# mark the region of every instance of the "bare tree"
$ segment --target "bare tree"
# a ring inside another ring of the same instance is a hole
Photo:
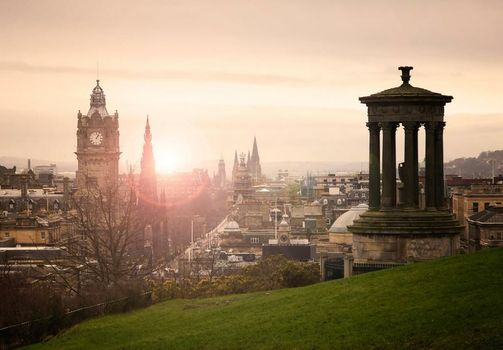
[[[84,190],[77,192],[73,199],[73,210],[71,219],[75,228],[74,233],[62,240],[60,246],[63,252],[64,263],[57,266],[53,265],[59,279],[73,292],[80,294],[83,287],[90,286],[103,291],[126,288],[135,284],[141,284],[145,276],[151,273],[149,262],[151,257],[145,254],[143,243],[143,230],[136,206],[133,189],[116,186],[108,186],[104,188],[96,186],[89,186]]]

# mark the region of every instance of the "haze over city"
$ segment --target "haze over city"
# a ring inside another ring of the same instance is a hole
[[[294,0],[0,0],[0,349],[391,349],[503,349],[503,273],[503,65],[503,2],[494,0]]]
[[[149,1],[140,3],[132,1],[37,1],[4,1],[0,3],[0,41],[2,48],[0,89],[2,118],[0,122],[1,155],[67,161],[75,160],[77,111],[87,112],[90,94],[98,75],[106,95],[108,111],[118,110],[120,119],[122,161],[138,166],[141,155],[145,118],[149,114],[152,127],[154,151],[159,171],[190,169],[198,163],[223,157],[231,165],[235,149],[248,152],[256,135],[264,162],[280,159],[287,161],[368,161],[365,107],[359,103],[358,98],[400,84],[397,65],[413,65],[411,84],[455,96],[446,111],[445,159],[477,155],[480,151],[500,149],[503,102],[501,98],[503,46],[496,44],[503,33],[501,21],[503,3],[490,0],[481,5],[471,1],[426,2],[422,1],[316,1],[302,2],[280,1]],[[403,136],[399,130],[397,141],[400,150]],[[424,156],[424,145],[420,143],[419,158]]]

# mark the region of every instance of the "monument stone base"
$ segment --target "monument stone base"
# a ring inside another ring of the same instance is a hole
[[[454,255],[459,251],[459,235],[462,228],[452,214],[447,211],[440,210],[434,211],[409,211],[396,209],[387,211],[368,211],[362,214],[359,219],[354,221],[353,225],[347,228],[353,233],[353,245],[352,249],[355,262],[394,262],[401,263],[419,261]]]

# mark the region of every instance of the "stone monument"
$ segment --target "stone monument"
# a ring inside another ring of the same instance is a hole
[[[446,207],[445,198],[443,163],[443,150],[444,110],[445,104],[451,102],[452,97],[415,87],[409,84],[411,67],[406,66],[398,68],[402,73],[402,85],[359,99],[368,106],[369,152],[369,210],[361,215],[349,228],[353,235],[353,254],[356,262],[403,262],[425,260],[455,254],[459,248],[459,234],[462,228]],[[418,131],[423,125],[426,133],[425,208],[419,208],[418,143]],[[403,183],[401,204],[397,200],[396,130],[401,124],[404,128],[405,138],[404,163],[400,165],[400,178]],[[380,143],[382,130],[382,154]]]

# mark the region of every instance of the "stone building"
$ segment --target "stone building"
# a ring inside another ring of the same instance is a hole
[[[245,161],[245,155],[243,152],[240,157],[239,163],[235,169],[233,178],[232,199],[232,203],[241,203],[246,200],[250,199],[254,191],[252,187],[252,178],[249,171],[248,167]]]
[[[464,226],[461,238],[466,243],[470,242],[469,233],[469,228],[467,224],[467,219],[473,215],[487,209],[491,206],[499,206],[503,204],[503,185],[480,184],[482,185],[473,185],[467,188],[463,187],[458,187],[452,190],[452,210],[460,225]]]
[[[467,221],[469,246],[471,251],[486,247],[503,247],[503,205],[494,206],[490,205],[484,210],[468,217]]]
[[[309,235],[318,233],[322,232],[326,232],[326,224],[325,219],[323,213],[323,205],[318,201],[316,200],[308,204],[295,204],[291,206],[290,224],[293,229],[299,229],[303,228]]]
[[[65,233],[65,225],[63,225],[64,220],[62,216],[57,214],[51,214],[53,215],[37,216],[32,215],[30,216],[23,215],[23,216],[18,215],[0,219],[0,239],[13,239],[14,245],[33,246],[38,246],[51,245],[57,243]]]
[[[66,183],[63,191],[58,191],[53,188],[29,188],[26,186],[20,189],[0,189],[0,210],[4,216],[21,213],[29,213],[38,215],[41,213],[65,211],[70,207],[70,195],[68,181]]]
[[[92,92],[90,102],[90,106],[87,116],[78,111],[77,140],[77,149],[76,153],[78,162],[78,169],[76,173],[76,183],[79,190],[85,189],[89,186],[113,186],[117,185],[118,179],[118,164],[120,155],[119,144],[119,116],[116,110],[112,116],[107,110],[104,92],[97,79],[97,83]]]
[[[218,189],[222,190],[226,188],[227,184],[226,173],[225,166],[225,162],[223,158],[221,157],[218,163],[218,171],[213,180],[213,185]]]

